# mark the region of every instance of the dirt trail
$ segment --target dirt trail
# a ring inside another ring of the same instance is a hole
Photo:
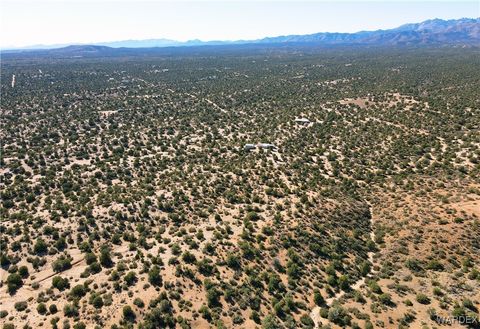
[[[14,88],[15,86],[15,74],[12,75],[11,87]]]
[[[54,272],[42,278],[31,283],[27,286],[25,287],[28,289],[30,288],[31,290],[31,286],[35,283],[39,284],[44,281],[57,275],[59,275],[69,270],[74,267],[78,264],[82,262],[84,259],[84,257],[81,258],[71,263],[71,267],[67,269],[63,270],[59,272]]]
[[[222,112],[227,113],[227,111],[219,106],[217,104],[210,100],[206,98],[203,99],[208,102],[208,103],[212,105],[216,108],[220,110]]]
[[[311,310],[310,316],[314,323],[314,329],[318,329],[321,322],[320,309],[322,309],[318,306],[316,306]],[[341,290],[333,296],[329,298],[325,299],[325,304],[330,307],[334,301],[345,295],[345,291]],[[366,279],[370,277],[371,273],[365,277],[364,277],[357,281],[351,286],[351,290],[358,290],[361,286],[365,284]],[[372,252],[368,252],[368,261],[373,264],[375,252],[370,251]],[[369,235],[374,242],[374,233],[373,227]],[[373,217],[372,208],[370,205],[370,212],[372,215],[371,221],[373,225]]]

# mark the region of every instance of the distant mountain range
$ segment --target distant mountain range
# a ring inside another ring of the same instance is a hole
[[[368,31],[364,31],[353,33],[318,33],[306,35],[295,35],[267,38],[256,41],[263,43],[271,42],[275,43],[292,42],[318,43],[331,45],[336,44],[355,44],[378,45],[408,45],[431,44],[480,44],[480,18],[472,19],[465,18],[456,20],[444,20],[438,19],[428,20],[420,23],[403,25],[397,28],[386,30]]]
[[[218,45],[253,44],[282,44],[295,43],[321,45],[376,45],[380,46],[425,45],[457,45],[480,46],[480,18],[462,18],[464,19],[450,20],[435,19],[413,24],[406,24],[394,29],[370,31],[362,31],[354,33],[336,33],[326,32],[303,35],[293,35],[270,37],[254,40],[220,41],[211,41],[191,40],[184,42],[166,39],[128,40],[75,46],[59,45],[40,45],[14,50],[18,51],[60,48],[67,52],[73,51],[92,52],[104,51],[108,48],[140,48],[175,47]]]

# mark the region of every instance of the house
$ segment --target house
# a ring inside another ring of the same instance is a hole
[[[271,149],[273,150],[277,148],[274,144],[264,143],[260,143],[256,146],[260,149]]]
[[[295,122],[295,123],[304,125],[308,125],[310,122],[310,120],[306,118],[298,118],[294,120]]]
[[[244,151],[249,151],[256,148],[255,144],[245,144],[244,147]]]

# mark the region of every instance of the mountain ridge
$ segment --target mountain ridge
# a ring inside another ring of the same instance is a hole
[[[384,45],[388,46],[409,45],[429,45],[452,44],[480,45],[480,18],[466,18],[446,20],[436,18],[417,23],[408,23],[392,29],[365,31],[360,31],[353,33],[331,32],[322,32],[310,34],[298,34],[286,35],[250,40],[234,40],[230,41],[218,40],[204,41],[197,39],[189,40],[184,42],[162,38],[158,39],[128,40],[73,45],[79,49],[85,47],[98,46],[113,48],[154,48],[220,45],[265,44],[309,43],[319,45],[347,45],[351,44],[362,45]],[[52,50],[65,49],[70,52],[72,45],[38,45],[30,47],[6,50],[9,52],[43,50]]]

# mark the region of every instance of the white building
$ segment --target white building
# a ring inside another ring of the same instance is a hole
[[[267,143],[259,143],[257,146],[258,148],[263,149],[274,149],[278,148],[273,144]]]
[[[306,125],[310,124],[310,120],[306,118],[296,118],[294,121],[299,124]]]
[[[249,151],[256,148],[255,144],[245,144],[244,147],[244,151]]]

